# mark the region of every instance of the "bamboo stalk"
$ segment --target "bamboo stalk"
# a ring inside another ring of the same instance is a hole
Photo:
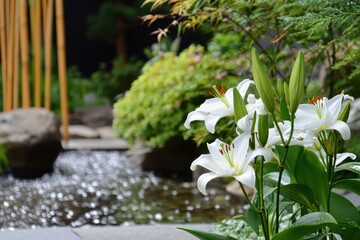
[[[8,111],[7,98],[6,99],[7,90],[6,92],[7,86],[7,75],[6,46],[6,31],[5,27],[6,23],[5,16],[5,0],[0,0],[0,41],[1,47],[0,45],[2,72],[2,85],[3,103],[3,107],[4,111]]]
[[[65,38],[64,21],[63,0],[56,0],[56,20],[57,44],[58,60],[59,82],[60,89],[61,111],[61,115],[63,130],[63,137],[67,142],[69,138],[68,126],[69,122],[68,115],[67,89],[66,63],[65,46]]]
[[[14,22],[15,26],[14,41],[14,66],[13,93],[13,108],[16,109],[19,107],[19,56],[20,58],[19,49],[20,45],[19,26],[19,3],[20,2],[16,1],[15,14],[15,18]]]
[[[13,92],[12,87],[13,89],[14,63],[14,46],[15,16],[15,1],[10,1],[10,10],[9,14],[8,35],[8,46],[7,51],[8,49],[7,56],[7,87],[6,92],[7,90],[6,96],[7,100],[6,100],[8,108],[10,111],[12,108],[12,104]]]
[[[19,12],[20,30],[21,57],[22,75],[22,107],[25,108],[29,108],[30,106],[30,93],[29,72],[29,59],[28,52],[29,48],[28,43],[28,28],[27,13],[27,9],[26,0],[20,0]]]
[[[45,37],[44,41],[45,51],[45,100],[44,100],[46,109],[50,110],[51,104],[51,81],[52,67],[51,63],[52,53],[52,34],[54,6],[54,2],[53,0],[49,0],[47,4],[46,20]]]
[[[43,27],[44,31],[45,31],[47,23],[46,24],[47,18],[47,11],[48,1],[46,0],[41,0],[41,5],[43,20]],[[45,38],[45,33],[44,35],[44,40]]]
[[[34,75],[34,106],[37,107],[41,107],[41,51],[41,11],[40,0],[33,0],[30,5],[31,21],[31,31],[33,51],[33,59],[34,67],[33,65]]]

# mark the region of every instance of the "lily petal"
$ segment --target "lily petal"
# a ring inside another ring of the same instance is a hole
[[[255,173],[254,169],[250,166],[248,165],[242,174],[238,176],[234,176],[235,179],[249,187],[253,189],[257,189],[255,187]]]
[[[220,177],[222,176],[215,173],[211,172],[208,173],[205,173],[203,174],[198,178],[197,185],[200,192],[205,195],[209,195],[208,194],[206,190],[206,187],[209,181],[210,181],[218,177]]]
[[[190,123],[193,121],[197,121],[195,120],[202,121],[206,120],[207,116],[208,115],[202,112],[193,111],[188,114],[186,119],[184,125],[187,129],[190,129]]]
[[[344,152],[346,153],[340,153],[336,155],[336,165],[338,165],[343,162],[346,158],[352,158],[350,159],[354,160],[356,159],[356,155],[352,153]]]
[[[349,127],[345,122],[338,120],[335,123],[328,127],[328,129],[332,129],[338,131],[344,140],[349,140],[351,135],[351,132]]]
[[[199,166],[203,167],[213,172],[219,172],[222,170],[220,169],[225,169],[220,163],[224,162],[222,161],[215,161],[218,159],[213,159],[211,155],[209,154],[201,154],[197,159],[193,161],[190,167],[190,168],[192,171],[196,170],[196,167]]]
[[[233,144],[235,145],[234,152],[233,161],[234,159],[234,165],[238,168],[244,169],[247,164],[248,164],[248,159],[247,161],[246,157],[249,147],[249,139],[250,135],[248,134],[244,134],[240,135],[233,140]]]
[[[270,161],[271,160],[273,155],[271,151],[269,149],[263,148],[258,148],[252,152],[249,158],[249,161],[251,161],[257,157],[258,156],[263,156],[266,162]]]

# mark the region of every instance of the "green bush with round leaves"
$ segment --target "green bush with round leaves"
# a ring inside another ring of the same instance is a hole
[[[204,48],[197,46],[190,46],[189,48],[181,52],[178,56],[172,52],[167,52],[156,62],[144,66],[142,74],[133,83],[130,90],[126,92],[125,96],[117,101],[114,106],[115,118],[113,126],[120,137],[122,137],[130,143],[134,143],[140,141],[151,147],[162,147],[169,139],[181,136],[185,129],[183,125],[188,113],[193,110],[206,99],[209,98],[209,91],[213,85],[222,86],[233,86],[239,81],[237,64],[226,61],[223,61],[219,58],[205,52]]]

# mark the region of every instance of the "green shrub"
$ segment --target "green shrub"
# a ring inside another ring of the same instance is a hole
[[[239,81],[237,74],[238,67],[233,63],[226,62],[205,52],[202,47],[195,46],[191,46],[178,56],[171,52],[167,52],[156,62],[151,64],[145,65],[143,72],[138,79],[133,82],[131,89],[127,92],[123,98],[118,100],[114,106],[115,115],[114,128],[120,136],[126,139],[129,143],[133,143],[139,140],[151,147],[160,147],[164,145],[166,141],[176,136],[181,136],[184,129],[183,124],[188,113],[193,110],[209,96],[208,90],[215,84],[220,85],[229,86],[233,85]]]

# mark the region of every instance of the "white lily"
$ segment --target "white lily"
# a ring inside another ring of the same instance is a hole
[[[194,121],[204,121],[206,129],[211,133],[215,133],[215,127],[218,121],[225,116],[229,116],[234,114],[233,99],[233,88],[229,88],[225,93],[217,91],[215,98],[208,99],[196,109],[188,114],[187,118],[184,124],[186,128],[190,129],[190,123]],[[255,83],[251,80],[245,79],[238,84],[237,88],[241,96],[244,98],[248,89],[250,85]]]
[[[355,160],[356,159],[356,155],[352,153],[346,152],[342,153],[338,153],[336,156],[335,165],[337,166],[342,163],[345,159],[350,158],[351,160]]]
[[[307,131],[298,129],[294,129],[293,132],[291,140],[289,144],[290,145],[297,145],[312,148],[316,140],[316,138],[312,131]],[[266,147],[272,147],[276,145],[283,145],[280,134],[277,128],[275,127],[274,127],[269,129],[269,134],[268,141],[266,145]],[[291,125],[290,121],[286,121],[282,122],[277,122],[284,140],[287,143],[290,137]]]
[[[262,98],[256,99],[256,98],[254,94],[249,94],[247,98],[247,102],[246,107],[248,113],[237,122],[237,125],[238,129],[242,131],[243,133],[248,134],[251,132],[251,128],[253,123],[254,113],[256,112],[257,115],[263,115],[267,114],[265,107],[261,99]],[[255,132],[257,132],[257,123],[255,126]],[[240,135],[239,131],[238,134]],[[258,119],[258,117],[255,118]]]
[[[207,195],[206,186],[208,182],[215,178],[227,176],[233,177],[238,181],[254,189],[255,189],[255,173],[253,168],[249,165],[256,156],[264,156],[265,160],[269,160],[272,156],[271,152],[266,149],[260,148],[254,151],[249,151],[249,141],[247,135],[241,135],[236,138],[233,141],[230,145],[223,142],[217,139],[212,144],[207,144],[210,154],[203,154],[191,163],[191,170],[195,170],[197,166],[201,166],[209,170],[210,172],[202,174],[197,181],[198,188],[202,194]]]
[[[348,95],[339,94],[334,97],[330,99],[325,98],[313,98],[310,104],[300,104],[295,114],[295,128],[302,130],[312,131],[316,134],[323,130],[334,130],[338,131],[344,140],[348,140],[350,137],[350,129],[348,125],[344,122],[338,119],[343,106],[343,102],[353,99]]]
[[[335,165],[336,166],[340,165],[345,159],[350,158],[351,160],[355,160],[356,159],[356,155],[352,153],[346,152],[342,153],[340,153],[336,154]],[[319,149],[321,150],[314,151],[315,153],[321,161],[322,165],[323,164],[325,168],[327,164],[326,161],[326,153],[323,149]]]

